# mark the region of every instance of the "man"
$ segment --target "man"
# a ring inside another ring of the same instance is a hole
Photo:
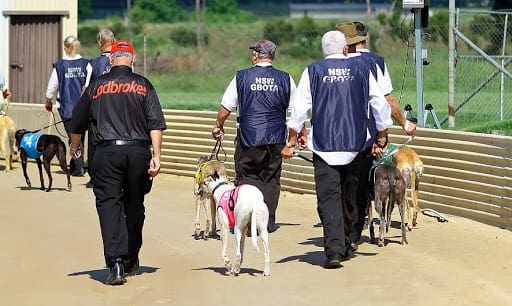
[[[359,52],[363,58],[377,65],[378,72],[377,81],[387,101],[390,105],[392,112],[392,116],[404,130],[409,135],[415,135],[416,131],[416,124],[406,119],[402,112],[398,103],[391,93],[393,89],[389,73],[383,57],[371,52],[367,49],[368,29],[362,22],[354,22],[352,23],[339,23],[335,26],[339,31],[343,32],[347,39],[349,53],[354,53]]]
[[[7,85],[5,79],[1,73],[0,74],[0,91],[2,92],[3,98],[3,99],[7,99],[11,96],[11,92],[8,90]],[[3,102],[4,101],[0,102],[0,115],[4,115],[6,114],[3,109]]]
[[[390,108],[379,88],[369,66],[356,57],[349,57],[344,54],[347,42],[344,35],[339,31],[329,31],[322,36],[322,48],[325,58],[308,66],[303,72],[297,88],[297,93],[291,109],[291,116],[287,123],[289,130],[288,141],[291,145],[281,150],[284,158],[292,158],[295,145],[308,146],[313,153],[313,161],[317,200],[317,211],[323,227],[324,251],[327,258],[324,268],[340,268],[342,260],[348,259],[351,255],[350,242],[345,232],[344,215],[348,206],[355,207],[360,169],[364,161],[363,150],[369,137],[370,115],[372,115],[378,132],[378,137],[374,147],[374,154],[382,153],[387,143],[387,127],[391,125]],[[311,132],[306,139],[304,124],[311,109]]]
[[[162,133],[166,126],[159,100],[153,86],[146,78],[132,72],[132,65],[135,59],[135,53],[132,44],[124,40],[118,40],[112,47],[110,58],[112,65],[111,71],[93,81],[83,94],[73,114],[72,125],[72,141],[69,153],[76,159],[80,154],[80,136],[88,127],[92,136],[92,143],[95,148],[95,157],[92,165],[94,172],[92,179],[104,248],[105,261],[110,271],[106,284],[119,285],[126,282],[125,275],[134,275],[139,265],[139,252],[142,245],[142,231],[145,217],[144,196],[150,191],[153,178],[159,173]]]
[[[63,121],[64,127],[69,140],[71,139],[70,124],[73,111],[79,100],[85,86],[87,80],[90,76],[92,69],[88,59],[83,58],[79,53],[80,49],[80,42],[75,36],[69,36],[64,39],[63,45],[65,53],[64,57],[53,64],[53,67],[47,87],[46,94],[45,108],[50,113],[53,109],[53,99],[57,97],[58,105],[58,109],[60,116]],[[85,171],[83,167],[84,161],[82,156],[80,158],[71,160],[69,166],[72,176],[85,176]],[[85,137],[85,132],[82,136],[82,143]]]
[[[276,51],[276,45],[268,40],[260,40],[248,48],[252,51],[252,67],[237,72],[227,88],[222,99],[221,106],[218,112],[216,124],[212,131],[215,138],[222,141],[224,132],[223,126],[225,121],[233,109],[237,109],[238,130],[236,139],[235,158],[236,185],[245,184],[252,184],[259,188],[263,194],[269,210],[269,217],[268,232],[271,233],[277,230],[276,213],[280,192],[280,181],[282,165],[281,149],[285,146],[286,138],[286,112],[295,90],[295,85],[291,75],[272,66]]]
[[[92,67],[91,82],[100,76],[105,74],[109,72],[111,68],[110,58],[110,54],[112,46],[115,40],[114,34],[111,30],[107,29],[101,29],[97,35],[97,42],[101,55],[91,60],[90,63]],[[94,147],[92,144],[92,137],[89,132],[88,138],[87,157],[87,162],[89,166],[88,171],[89,176],[92,177],[91,166],[94,155]],[[86,188],[93,188],[92,180],[86,183]]]
[[[337,23],[336,28],[343,33],[347,39],[348,51],[352,55],[357,53],[370,65],[372,70],[376,72],[377,83],[391,108],[391,115],[403,128],[408,135],[415,135],[416,131],[416,124],[411,122],[405,118],[396,100],[391,94],[393,88],[386,64],[383,57],[369,51],[366,47],[368,29],[365,25],[359,22],[347,23]],[[362,167],[361,175],[358,196],[357,207],[347,209],[353,213],[346,217],[351,223],[347,225],[351,228],[349,235],[351,240],[352,248],[357,250],[357,245],[360,240],[364,226],[368,203],[371,199],[372,190],[368,190],[366,182],[369,174],[374,157],[371,152],[371,148],[376,136],[376,132],[372,122],[371,131],[372,137],[366,146],[365,156],[366,162]]]

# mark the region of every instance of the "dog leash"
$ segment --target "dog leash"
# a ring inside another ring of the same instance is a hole
[[[66,122],[72,119],[69,118],[65,119],[55,122],[55,116],[52,110],[52,112],[51,112],[53,119],[54,123],[51,124],[41,128],[37,130],[31,131],[29,132],[34,133],[36,133],[42,130],[52,126],[55,126],[60,123]],[[57,128],[56,128],[57,131],[59,135],[63,137],[68,137],[63,135],[62,134]]]
[[[212,160],[214,156],[216,160],[222,163],[226,162],[227,158],[226,152],[225,151],[220,140],[217,140],[211,153],[209,160]],[[222,162],[219,158],[219,153],[221,149],[224,155],[224,159]],[[212,135],[215,139],[222,133],[218,132],[216,133],[212,132]]]
[[[405,143],[398,145],[394,146],[394,148],[389,152],[385,152],[384,155],[385,153],[384,157],[388,157],[391,156],[399,151],[400,148],[411,142],[414,138],[414,136],[410,136],[406,141]]]

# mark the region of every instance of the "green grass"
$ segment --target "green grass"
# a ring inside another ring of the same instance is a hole
[[[134,37],[135,46],[138,54],[136,71],[141,73],[144,53],[149,65],[147,76],[155,86],[163,107],[169,109],[206,110],[217,111],[225,89],[237,70],[250,67],[250,60],[248,46],[261,37],[264,24],[264,19],[248,24],[222,23],[207,25],[208,45],[205,49],[202,68],[197,67],[198,59],[197,49],[190,47],[184,48],[173,42],[169,34],[178,24],[145,24]],[[373,50],[385,57],[392,78],[394,90],[393,94],[403,108],[407,103],[413,107],[413,113],[417,110],[415,65],[413,57],[413,47],[404,45],[401,41],[392,39],[387,29],[378,40],[379,44]],[[426,42],[424,48],[428,49],[429,66],[423,66],[423,104],[432,103],[440,121],[448,114],[448,47],[440,42]],[[510,122],[494,125],[499,118],[496,100],[496,88],[491,88],[480,93],[456,114],[456,129],[461,129],[482,132],[498,129],[505,130],[506,135],[512,135]],[[320,48],[314,58],[291,56],[291,50],[295,47],[290,43],[278,44],[278,52],[274,65],[278,68],[289,72],[297,84],[301,74],[306,65],[323,57]],[[474,88],[474,84],[459,82],[457,88],[456,103],[460,103],[466,94]],[[462,72],[476,77],[485,78],[488,74],[486,64],[476,64],[472,66],[476,72]],[[99,53],[95,44],[89,42],[83,43],[82,56],[93,57]],[[141,33],[145,33],[147,40],[147,48],[144,52]],[[369,27],[380,28],[374,20]],[[193,29],[195,24],[179,24]],[[506,115],[512,112],[507,104]],[[446,123],[441,127],[448,128]],[[373,35],[371,39],[378,39]]]

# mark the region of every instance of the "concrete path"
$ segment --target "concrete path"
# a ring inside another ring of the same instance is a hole
[[[16,168],[8,173],[0,172],[0,212],[0,261],[2,265],[0,276],[0,306],[47,305],[195,305],[399,305],[512,305],[512,232],[452,216],[449,223],[438,223],[437,219],[421,216],[418,227],[408,234],[409,245],[400,246],[400,230],[395,226],[389,231],[387,246],[382,248],[368,243],[361,244],[355,258],[343,263],[343,268],[336,270],[323,270],[322,228],[318,226],[315,197],[283,192],[278,211],[278,222],[282,227],[270,236],[271,258],[271,277],[262,277],[263,254],[257,254],[248,243],[240,277],[226,275],[220,255],[220,240],[212,239],[207,241],[194,239],[193,179],[162,174],[157,177],[152,191],[147,197],[143,247],[140,272],[123,286],[113,287],[102,284],[108,274],[103,263],[101,240],[92,190],[84,188],[88,177],[72,178],[73,192],[66,192],[65,175],[54,172],[54,190],[48,193],[35,189],[27,190],[20,166],[16,163]],[[39,188],[36,164],[29,164],[32,183]],[[230,255],[234,256],[234,243],[230,241]]]

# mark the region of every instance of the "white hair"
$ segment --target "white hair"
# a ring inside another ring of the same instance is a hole
[[[335,54],[343,54],[343,50],[347,43],[346,40],[345,35],[341,32],[337,30],[333,30],[325,33],[322,37],[321,44],[322,42],[322,49],[324,56],[327,56]]]

